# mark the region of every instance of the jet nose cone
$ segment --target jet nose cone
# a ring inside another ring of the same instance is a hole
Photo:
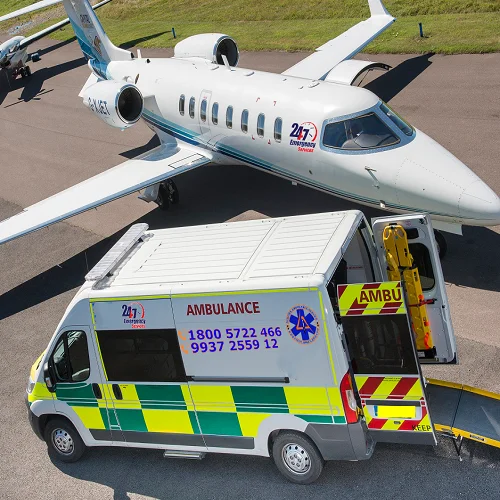
[[[500,199],[493,190],[488,187],[482,180],[477,180],[465,188],[459,199],[459,207],[460,215],[465,218],[475,219],[485,225],[500,225]]]

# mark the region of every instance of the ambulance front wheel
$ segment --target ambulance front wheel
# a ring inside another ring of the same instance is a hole
[[[438,252],[440,259],[444,258],[447,252],[447,244],[446,240],[444,236],[440,231],[436,230],[434,230],[434,234],[438,249]]]
[[[51,458],[59,461],[68,463],[75,462],[81,458],[85,451],[86,447],[77,431],[67,420],[58,418],[49,421],[46,426],[44,435],[48,448],[48,452]]]
[[[280,472],[290,481],[299,484],[309,484],[315,481],[320,475],[323,469],[324,464],[324,460],[314,443],[306,436],[300,432],[288,431],[279,434],[273,443],[272,450],[273,459]]]

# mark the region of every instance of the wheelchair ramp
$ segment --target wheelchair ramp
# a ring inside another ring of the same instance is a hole
[[[500,448],[500,394],[492,393],[468,386],[433,379],[429,379],[426,389],[431,419],[436,430],[445,435],[459,439],[466,438]]]

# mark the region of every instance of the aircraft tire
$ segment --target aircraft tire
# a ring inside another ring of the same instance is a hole
[[[37,62],[41,60],[40,56],[38,52],[36,52],[32,54],[31,57],[32,62]]]
[[[168,192],[168,198],[170,203],[174,205],[178,204],[179,202],[179,192],[175,182],[170,180],[166,182],[166,188]]]
[[[167,188],[162,184],[161,184],[159,188],[157,199],[155,201],[160,209],[164,211],[168,211],[170,205],[169,198],[169,192]]]
[[[445,256],[447,252],[447,244],[446,240],[444,236],[440,231],[436,230],[434,230],[434,234],[438,248],[438,250],[439,256],[441,260],[444,259]]]
[[[25,68],[21,68],[19,71],[19,75],[20,74],[22,79],[23,79],[27,76],[25,70]]]
[[[29,66],[26,66],[25,71],[25,73],[27,77],[31,76],[32,72],[31,74],[31,70]]]

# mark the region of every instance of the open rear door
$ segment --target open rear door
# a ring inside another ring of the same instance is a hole
[[[386,227],[392,225],[401,225],[406,232],[410,252],[418,269],[433,343],[433,352],[431,356],[427,353],[419,352],[420,362],[443,363],[457,363],[456,344],[442,269],[440,264],[439,255],[430,218],[423,214],[372,218],[372,227],[383,269],[387,269],[387,265],[383,234]]]
[[[374,283],[338,285],[337,289],[340,317],[355,384],[368,428],[375,441],[386,442],[434,445],[436,440],[428,409],[423,378],[421,372],[416,349],[414,336],[411,330],[403,293],[400,282]]]

